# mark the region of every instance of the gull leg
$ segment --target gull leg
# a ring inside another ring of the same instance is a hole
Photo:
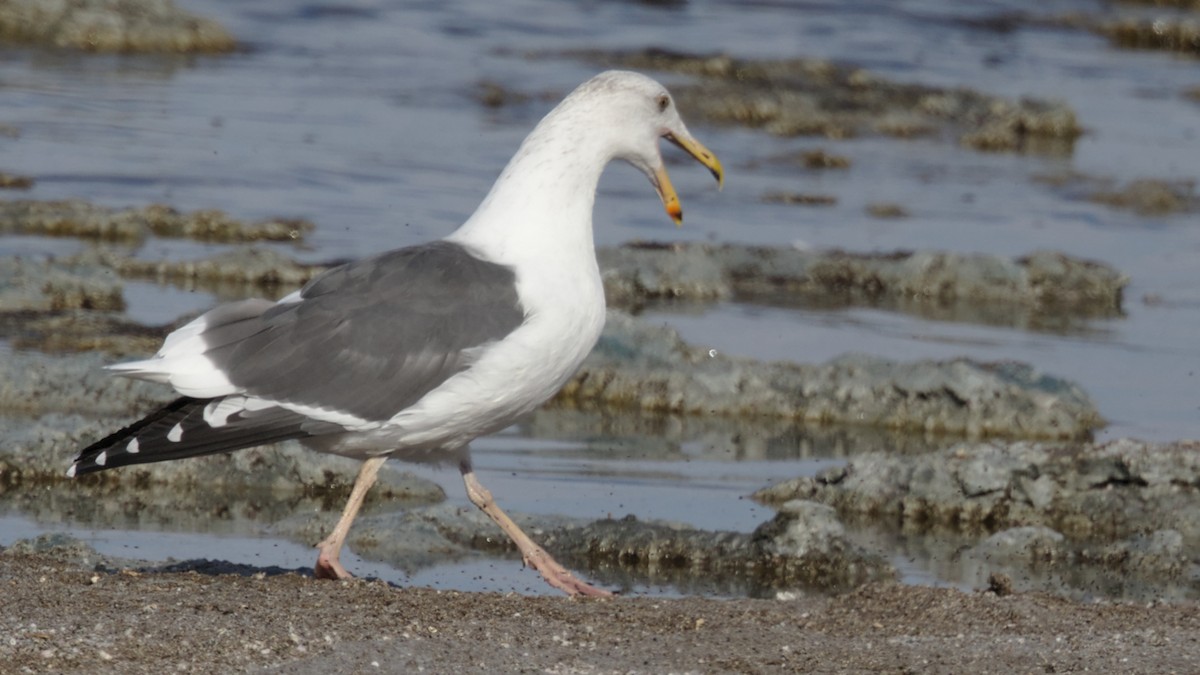
[[[314,570],[314,577],[328,579],[344,579],[352,577],[339,562],[340,551],[353,521],[361,507],[367,493],[376,481],[377,473],[386,460],[387,456],[376,456],[366,460],[361,467],[342,515],[330,535],[318,544],[319,554]]]
[[[492,495],[477,479],[469,460],[463,460],[460,464],[460,469],[470,501],[490,517],[510,538],[516,545],[521,553],[525,564],[537,570],[550,585],[563,591],[572,596],[582,595],[589,596],[611,596],[612,592],[594,587],[578,579],[569,571],[554,560],[547,552],[528,537],[495,502]]]

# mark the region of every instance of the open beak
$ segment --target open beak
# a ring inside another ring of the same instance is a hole
[[[687,134],[681,136],[673,133],[667,133],[664,138],[681,148],[699,162],[708,168],[718,182],[718,190],[723,186],[723,167],[715,155],[702,144]],[[661,164],[654,171],[652,182],[658,193],[667,213],[678,226],[682,225],[682,210],[678,196],[669,178],[665,165]]]

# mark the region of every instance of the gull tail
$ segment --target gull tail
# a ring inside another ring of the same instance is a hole
[[[122,466],[171,460],[227,452],[270,443],[309,436],[313,430],[309,419],[278,407],[249,410],[242,404],[245,398],[232,396],[209,399],[180,398],[135,423],[104,438],[81,450],[66,473],[68,478]]]

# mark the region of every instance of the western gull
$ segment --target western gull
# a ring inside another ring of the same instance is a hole
[[[665,137],[708,168],[721,185],[724,171],[717,157],[689,134],[668,91],[653,79],[633,72],[608,71],[583,83],[542,119],[520,147],[473,215],[443,240],[395,250],[330,269],[277,302],[254,298],[217,307],[171,333],[153,358],[108,367],[117,374],[171,385],[182,398],[80,451],[66,475],[76,476],[121,466],[213,454],[294,439],[313,449],[364,460],[341,518],[321,543],[313,574],[321,578],[350,578],[339,560],[340,550],[365,496],[386,459],[458,464],[470,501],[485,512],[512,539],[524,559],[553,586],[571,595],[609,595],[578,579],[535,543],[501,510],[473,472],[468,443],[476,437],[498,431],[545,402],[564,385],[596,343],[604,323],[605,299],[594,249],[592,215],[599,176],[612,159],[623,159],[646,174],[675,224],[682,223],[682,210],[659,151],[658,139]]]

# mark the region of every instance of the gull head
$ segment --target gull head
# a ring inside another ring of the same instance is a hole
[[[609,158],[625,160],[645,174],[657,192],[667,213],[677,225],[682,224],[682,208],[665,166],[660,149],[660,139],[664,139],[679,147],[711,171],[720,188],[723,183],[723,168],[716,156],[692,136],[680,116],[673,98],[664,86],[649,77],[631,71],[606,71],[581,84],[563,103],[562,109],[576,109],[587,116],[590,140],[599,142],[607,149]]]

